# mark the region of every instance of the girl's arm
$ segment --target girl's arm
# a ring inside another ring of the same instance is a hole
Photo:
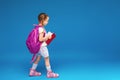
[[[44,36],[44,32],[43,32],[39,34],[39,40],[40,42],[47,41],[48,40],[50,36],[49,35],[45,35],[45,38]]]

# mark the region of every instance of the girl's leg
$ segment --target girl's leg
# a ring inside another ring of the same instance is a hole
[[[35,59],[34,64],[38,64],[39,60],[40,62],[41,56],[37,56],[36,61]]]
[[[40,62],[41,56],[37,56],[35,61],[34,62],[32,66],[32,69],[36,70],[36,69],[38,65],[39,60]]]
[[[30,70],[29,76],[40,76],[41,74],[41,73],[36,71],[37,65],[38,67],[38,64],[39,60],[40,62],[41,56],[37,56],[37,57],[34,63],[33,64],[31,69]]]
[[[53,72],[52,72],[50,64],[49,55],[49,53],[47,47],[41,47],[40,51],[41,49],[41,54],[44,58],[45,59],[45,63],[47,71],[47,77],[50,78],[54,78],[59,76],[59,75]]]
[[[59,74],[52,72],[51,68],[50,63],[49,57],[46,57],[45,59],[45,63],[47,71],[47,77],[50,78],[55,78],[59,77]]]
[[[47,71],[53,71],[51,69],[49,57],[46,57],[45,59],[45,63]]]

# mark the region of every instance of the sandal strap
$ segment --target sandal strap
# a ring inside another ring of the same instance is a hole
[[[41,75],[41,73],[36,71],[35,70],[34,75],[40,76],[38,75]]]
[[[48,72],[47,75],[48,78],[55,78],[59,76],[59,74],[52,72]]]
[[[42,73],[35,71],[37,70],[31,69],[30,68],[30,72],[29,76],[40,76],[41,74]]]

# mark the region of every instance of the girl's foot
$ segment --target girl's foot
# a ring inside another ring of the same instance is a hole
[[[42,73],[35,71],[37,70],[31,69],[30,70],[29,76],[31,77],[34,76],[40,76],[41,74]]]
[[[51,71],[48,71],[47,74],[47,78],[55,78],[59,77],[59,74],[55,73]]]

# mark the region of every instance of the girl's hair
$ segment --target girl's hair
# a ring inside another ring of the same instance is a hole
[[[38,21],[42,23],[40,24],[43,24],[43,22],[46,18],[47,20],[48,15],[45,13],[40,13],[38,16]]]

